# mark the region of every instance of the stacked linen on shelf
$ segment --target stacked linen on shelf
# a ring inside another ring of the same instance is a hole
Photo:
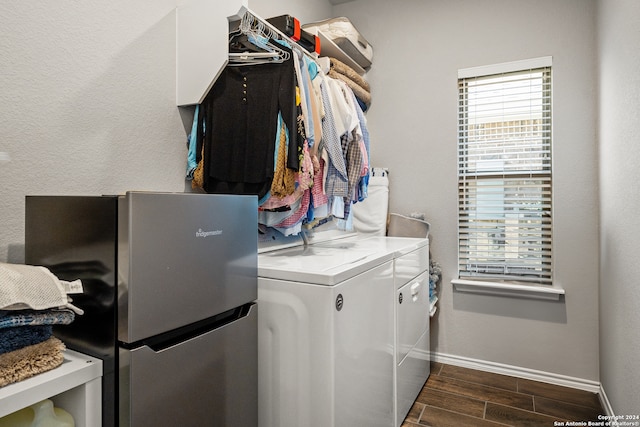
[[[64,344],[53,335],[53,325],[70,324],[75,318],[75,313],[82,314],[81,310],[71,304],[64,286],[71,286],[68,282],[58,280],[49,270],[44,267],[0,263],[0,387],[20,381],[59,366],[63,361]]]
[[[330,68],[328,74],[331,77],[343,81],[353,92],[362,110],[366,112],[371,104],[371,91],[369,83],[353,69],[336,58],[330,57]]]
[[[321,21],[303,25],[304,29],[320,35],[320,39],[326,38],[329,42],[322,44],[321,55],[326,56],[337,53],[347,57],[364,70],[368,70],[371,67],[373,59],[373,48],[351,21],[346,17],[337,17]]]

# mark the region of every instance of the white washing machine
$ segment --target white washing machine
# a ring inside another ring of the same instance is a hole
[[[422,276],[414,273],[428,265],[428,239],[348,236],[304,245],[289,242],[284,249],[263,251],[258,256],[259,347],[259,427],[283,427],[396,426],[400,415],[398,411],[407,381],[398,379],[410,376],[420,363],[413,363],[426,355],[417,349],[417,343],[425,337],[424,322],[415,325],[410,321],[405,321],[404,310],[422,291],[426,292],[427,306],[423,314],[427,320],[426,343],[427,377],[428,373],[428,273],[425,288],[420,285],[412,287]],[[400,293],[410,292],[399,308],[395,306]],[[421,329],[404,335],[399,339],[398,326],[402,331]],[[426,253],[426,259],[413,264]],[[407,344],[417,336],[415,343]],[[413,378],[412,384],[421,380]],[[401,286],[399,280],[407,282]]]

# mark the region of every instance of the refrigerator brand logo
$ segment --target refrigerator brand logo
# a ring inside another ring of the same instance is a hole
[[[220,235],[222,234],[222,230],[204,231],[201,229],[200,229],[195,233],[196,235],[196,237],[207,237]]]

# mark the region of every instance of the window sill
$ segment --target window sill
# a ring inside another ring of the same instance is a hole
[[[453,279],[451,282],[455,290],[459,292],[471,293],[500,296],[515,297],[533,299],[551,300],[558,301],[565,293],[564,289],[558,287],[538,285],[524,285],[508,283],[500,283],[471,280],[457,279]]]

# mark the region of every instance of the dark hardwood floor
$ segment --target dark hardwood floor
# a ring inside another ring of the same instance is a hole
[[[513,377],[432,362],[430,376],[401,427],[444,426],[501,426],[508,425],[517,427],[532,426],[553,426],[568,421],[598,421],[598,415],[604,414],[598,395],[590,392]]]

